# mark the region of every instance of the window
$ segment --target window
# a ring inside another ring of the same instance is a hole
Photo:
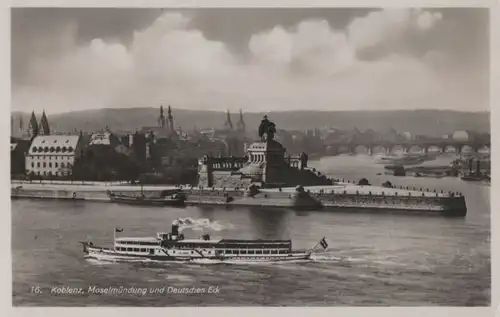
[[[31,164],[32,169],[33,168],[34,168],[35,165],[33,161]]]
[[[139,252],[139,248],[134,248],[134,252]]]
[[[59,176],[59,174],[56,170],[55,175],[55,176]]]
[[[33,147],[32,151],[35,152],[37,152],[37,148],[35,147]]]
[[[127,252],[128,250],[129,252],[132,251],[132,248],[127,248]]]
[[[46,162],[43,162],[43,167],[46,168]]]
[[[58,163],[56,161],[54,164],[55,168],[58,168]]]
[[[38,168],[40,168],[40,162],[38,162],[37,165]]]
[[[44,170],[43,175],[46,176],[46,171],[45,172]]]
[[[50,161],[48,164],[49,168],[52,168],[52,163]]]
[[[141,248],[140,251],[142,252],[146,252],[146,249],[145,248]]]

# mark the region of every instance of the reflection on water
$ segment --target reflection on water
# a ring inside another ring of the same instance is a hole
[[[249,208],[249,214],[251,225],[255,228],[258,238],[265,239],[282,239],[286,233],[286,229],[288,225],[288,218],[290,214],[288,210],[272,209],[262,208]]]

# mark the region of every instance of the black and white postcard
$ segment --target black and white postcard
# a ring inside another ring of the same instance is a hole
[[[10,6],[10,212],[10,225],[11,303],[13,309],[27,307],[417,307],[489,307],[498,304],[492,294],[492,211],[490,207],[492,156],[490,32],[492,7],[485,6],[351,6],[210,7],[157,7],[112,7]]]

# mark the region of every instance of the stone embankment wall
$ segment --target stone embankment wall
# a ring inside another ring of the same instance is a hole
[[[315,201],[319,202],[325,209],[338,208],[371,209],[430,211],[464,217],[467,211],[464,196],[445,197],[428,193],[424,196],[408,195],[385,195],[375,194],[371,195],[346,193],[317,192],[308,194]],[[187,204],[208,204],[239,205],[269,207],[281,207],[292,208],[297,205],[295,192],[263,191],[252,197],[247,197],[244,189],[190,188],[183,188],[187,195]],[[100,201],[110,201],[108,196],[106,187],[84,186],[69,186],[57,188],[49,187],[22,188],[13,185],[11,189],[11,198],[31,198]],[[115,193],[124,193],[138,196],[143,194],[148,197],[159,197],[161,192],[164,188],[153,189],[149,188],[142,191],[137,187],[130,187],[124,189],[109,187]],[[307,205],[314,205],[313,201],[307,200]]]
[[[78,189],[48,189],[11,189],[11,197],[16,198],[30,198],[49,199],[72,200],[77,200],[100,201],[110,201],[106,191],[102,190],[98,191],[92,190],[91,191]]]

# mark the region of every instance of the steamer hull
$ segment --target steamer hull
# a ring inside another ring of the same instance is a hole
[[[192,255],[174,255],[166,251],[163,255],[159,254],[153,255],[146,255],[122,253],[109,248],[93,247],[88,247],[86,257],[104,261],[147,261],[170,262],[201,262],[205,261],[210,262],[261,262],[265,263],[270,262],[286,262],[308,260],[311,258],[311,253],[306,252],[296,251],[283,255],[222,255],[216,256],[204,255],[202,256],[198,254]]]
[[[211,240],[209,235],[205,234],[199,239],[184,239],[184,235],[179,232],[179,224],[172,225],[172,231],[168,233],[157,233],[157,237],[116,237],[116,233],[124,230],[115,228],[114,248],[95,247],[91,242],[80,242],[83,246],[83,251],[88,258],[112,261],[147,261],[176,262],[215,262],[278,262],[308,260],[315,249],[320,244],[325,250],[328,245],[324,238],[310,250],[292,250],[292,240],[253,240],[221,239]]]

